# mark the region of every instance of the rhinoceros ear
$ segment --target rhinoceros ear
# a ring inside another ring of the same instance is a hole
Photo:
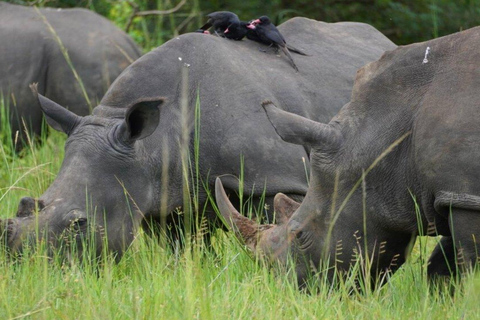
[[[266,113],[269,120],[275,129],[277,133],[284,141],[305,146],[334,149],[340,146],[342,138],[341,134],[338,130],[327,124],[320,123],[280,109],[275,106],[272,101],[263,101],[262,105]]]
[[[72,112],[63,107],[49,99],[38,93],[37,83],[35,83],[30,85],[33,95],[37,98],[44,115],[48,124],[54,129],[66,133],[68,136],[79,122],[81,118]]]
[[[160,115],[159,106],[164,103],[164,98],[154,98],[156,99],[143,100],[132,105],[128,109],[125,116],[124,122],[121,124],[120,129],[121,138],[127,142],[131,142],[145,138],[152,134],[157,128],[159,121],[159,113]]]

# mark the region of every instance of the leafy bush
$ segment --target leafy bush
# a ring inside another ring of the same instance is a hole
[[[276,0],[263,2],[250,0],[243,1],[223,0],[207,1],[195,0],[186,2],[177,12],[166,15],[157,15],[134,18],[128,33],[147,51],[182,33],[194,31],[205,22],[205,15],[212,11],[227,10],[236,12],[241,19],[248,20],[267,14],[278,24],[294,16],[303,16],[326,22],[353,21],[369,23],[381,31],[394,42],[400,45],[427,40],[469,28],[480,24],[480,0],[421,0],[415,1],[399,0],[362,0],[358,1],[346,0]],[[138,6],[139,10],[167,10],[176,6],[179,1],[167,0],[150,1],[146,0],[100,0],[96,1],[86,0],[77,1],[71,0],[44,0],[36,1],[6,0],[9,2],[28,5],[34,3],[40,6],[63,7],[86,7],[107,17],[124,30],[133,11],[132,3]]]

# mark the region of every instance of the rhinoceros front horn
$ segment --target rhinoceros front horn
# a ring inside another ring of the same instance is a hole
[[[81,117],[77,116],[77,115],[56,103],[40,94],[39,95],[37,83],[34,83],[29,86],[34,96],[38,101],[48,123],[53,129],[63,132],[69,135],[75,127],[79,122]]]
[[[229,200],[226,194],[221,181],[220,178],[216,178],[215,191],[217,205],[226,223],[235,233],[237,237],[253,250],[256,248],[259,235],[259,226],[255,222],[240,214],[235,208]]]

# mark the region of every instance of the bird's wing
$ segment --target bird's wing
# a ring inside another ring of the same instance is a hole
[[[227,11],[218,11],[209,14],[206,16],[212,19],[216,20],[218,19],[227,21],[228,20],[232,19],[240,21],[237,15],[235,13]]]
[[[268,37],[271,41],[279,45],[284,46],[286,42],[284,38],[278,30],[274,25],[270,24],[271,25],[265,26],[265,30]]]
[[[206,30],[207,30],[212,27],[212,24],[210,18],[209,21],[201,27],[200,28],[200,29],[205,31]]]

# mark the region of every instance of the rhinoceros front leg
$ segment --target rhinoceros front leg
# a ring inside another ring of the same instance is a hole
[[[450,237],[442,237],[440,241],[435,248],[430,258],[427,272],[430,280],[448,280],[451,276],[455,277],[473,269],[479,261],[480,245],[480,216],[477,211],[461,208],[450,208],[449,226],[452,236]]]
[[[449,222],[449,226],[452,236],[457,268],[460,272],[464,272],[473,268],[478,263],[479,259],[478,259],[480,251],[480,215],[478,211],[472,209],[458,208],[452,207]]]
[[[456,193],[440,191],[435,196],[434,206],[436,211],[448,217],[448,227],[451,234],[447,237],[443,237],[435,249],[430,259],[430,264],[428,268],[428,273],[430,277],[440,276],[459,275],[474,268],[480,261],[479,257],[480,249],[480,197],[472,193]]]
[[[455,259],[455,248],[452,237],[448,237],[444,236],[440,240],[429,259],[427,270],[427,272],[429,279],[435,281],[441,279],[445,279],[447,280],[458,273],[456,264]]]

